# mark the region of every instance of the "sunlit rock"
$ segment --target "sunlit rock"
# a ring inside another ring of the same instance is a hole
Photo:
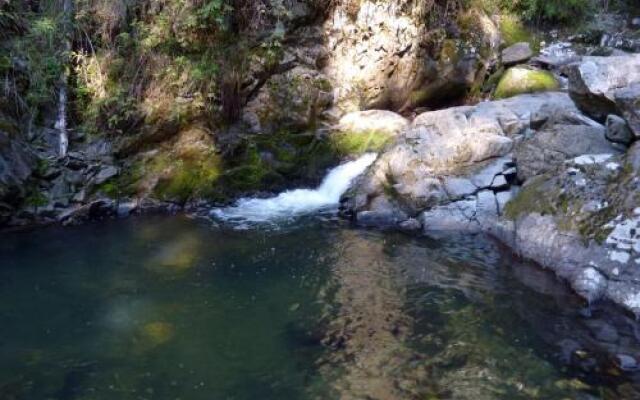
[[[528,68],[520,67],[513,67],[508,70],[500,80],[495,92],[495,97],[499,99],[511,97],[521,94],[528,93],[540,92],[557,90],[560,86],[552,73],[545,71],[533,70]]]
[[[602,121],[610,114],[618,114],[618,108],[615,101],[615,90],[629,86],[635,83],[640,83],[640,54],[611,57],[586,57],[567,68],[567,72],[569,76],[569,93],[581,110],[592,117]]]

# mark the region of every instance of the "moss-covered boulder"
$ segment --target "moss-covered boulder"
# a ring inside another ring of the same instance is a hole
[[[530,69],[522,67],[513,67],[508,70],[501,79],[494,94],[495,99],[501,99],[515,96],[521,94],[558,90],[559,84],[555,77],[550,72]]]
[[[380,151],[386,146],[393,141],[395,137],[409,125],[409,121],[405,118],[398,114],[390,111],[380,110],[370,110],[350,113],[344,116],[340,121],[337,132],[332,135],[332,142],[335,147],[337,153],[342,156],[356,155],[371,151]]]

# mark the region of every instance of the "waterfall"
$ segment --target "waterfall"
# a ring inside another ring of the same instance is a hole
[[[68,147],[67,118],[66,120],[67,95],[67,91],[66,82],[62,84],[59,90],[58,101],[58,109],[56,122],[55,124],[55,128],[58,132],[59,138],[59,157],[65,157],[67,153]]]
[[[65,65],[61,74],[58,95],[57,119],[56,117],[55,129],[58,131],[59,141],[58,153],[60,157],[65,157],[67,153],[69,143],[67,127],[67,113],[68,91],[69,71],[68,66]],[[72,31],[73,7],[73,0],[64,0],[62,5],[63,9],[63,29],[65,37],[63,45],[63,58],[66,63],[72,50],[71,35]]]
[[[299,189],[284,192],[275,197],[265,199],[247,198],[239,200],[234,206],[212,210],[211,215],[215,218],[226,222],[245,223],[261,223],[281,221],[308,214],[333,208],[339,204],[340,198],[349,188],[353,180],[364,172],[376,159],[378,155],[369,153],[356,160],[341,165],[331,170],[317,189]]]

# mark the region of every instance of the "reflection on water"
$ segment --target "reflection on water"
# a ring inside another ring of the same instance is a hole
[[[233,231],[182,218],[162,218],[123,221],[68,229],[59,228],[0,236],[0,399],[358,399],[638,399],[640,377],[636,371],[623,371],[619,365],[640,356],[640,329],[636,321],[604,305],[588,309],[551,275],[506,256],[494,243],[476,235],[433,239],[348,229],[333,225],[313,224],[280,231]]]

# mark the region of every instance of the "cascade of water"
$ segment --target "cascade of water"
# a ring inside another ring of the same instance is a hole
[[[69,143],[67,125],[67,113],[68,91],[69,69],[65,66],[61,74],[58,95],[58,107],[55,128],[58,132],[59,140],[58,152],[60,157],[65,157],[67,153]],[[73,9],[74,7],[73,0],[64,0],[63,5],[63,27],[65,38],[63,45],[63,56],[66,60],[69,56],[72,50],[71,35],[72,29]]]
[[[67,89],[65,83],[59,88],[58,101],[58,110],[55,128],[58,132],[59,138],[59,147],[58,149],[60,157],[65,157],[67,153],[68,147],[67,118],[66,120],[67,94]]]
[[[365,171],[375,160],[378,155],[369,153],[356,160],[341,165],[331,170],[317,189],[300,189],[283,192],[276,197],[265,199],[246,198],[239,200],[235,206],[211,210],[211,215],[219,220],[234,222],[272,222],[315,212],[333,207],[339,204],[340,198],[346,191],[354,179]]]

